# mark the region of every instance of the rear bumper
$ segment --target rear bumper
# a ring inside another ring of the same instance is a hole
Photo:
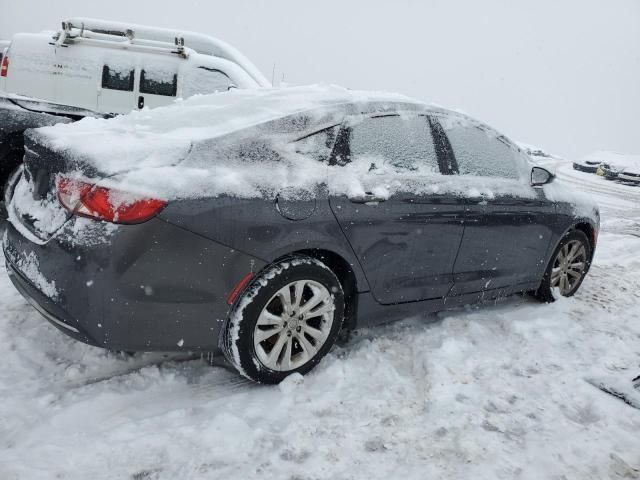
[[[265,265],[262,261],[155,218],[141,225],[115,226],[73,217],[52,239],[41,245],[29,241],[12,224],[8,224],[3,245],[9,276],[20,293],[51,323],[66,334],[82,342],[113,350],[138,351],[217,351],[220,332],[228,315],[227,295],[247,272],[260,270]]]
[[[80,330],[82,327],[75,319],[71,319],[65,311],[48,298],[26,279],[9,261],[5,255],[5,263],[8,275],[13,284],[18,291],[27,301],[31,305],[47,320],[54,326],[73,338],[84,343],[95,346],[100,346],[97,342],[84,332]]]

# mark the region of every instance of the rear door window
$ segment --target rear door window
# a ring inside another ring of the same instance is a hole
[[[102,72],[102,88],[113,90],[126,91],[133,91],[134,87],[134,69],[125,69],[104,65]]]
[[[499,177],[511,179],[520,179],[519,161],[520,163],[519,152],[504,139],[490,130],[485,129],[478,125],[462,121],[445,119],[440,122],[443,126],[452,149],[459,174],[487,177]]]
[[[427,118],[423,116],[413,116],[407,117],[396,115],[367,118],[358,124],[349,127],[350,132],[347,157],[349,161],[370,161],[373,169],[385,164],[400,173],[410,171],[420,171],[420,173],[440,173],[436,152]]]
[[[298,154],[310,157],[320,162],[327,163],[329,161],[339,128],[339,126],[333,126],[302,138],[295,142],[294,143],[295,152]]]
[[[164,96],[175,97],[177,92],[177,73],[161,71],[156,71],[144,69],[140,73],[140,85],[139,92],[143,94],[150,94]]]

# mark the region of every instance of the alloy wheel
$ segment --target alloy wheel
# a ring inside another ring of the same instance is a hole
[[[255,326],[253,338],[256,355],[264,366],[274,371],[286,371],[293,370],[305,364],[315,356],[327,340],[333,323],[335,306],[333,297],[327,288],[320,283],[310,280],[298,280],[285,285],[273,295],[261,312]]]
[[[566,296],[571,293],[581,280],[585,272],[587,259],[586,249],[582,242],[578,240],[571,240],[561,247],[554,261],[551,273],[550,283],[552,288],[558,287],[562,296]]]

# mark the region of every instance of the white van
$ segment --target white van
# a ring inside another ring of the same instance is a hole
[[[270,83],[248,59],[227,43],[203,34],[82,18],[73,18],[63,23],[60,32],[26,33],[16,34],[9,43],[0,43],[0,130],[0,188],[4,185],[9,175],[21,162],[24,149],[23,130],[64,121],[73,121],[88,115],[101,116],[166,105],[179,98],[225,91],[231,88],[247,88],[270,87]]]
[[[0,76],[4,81],[4,92],[103,113],[126,113],[134,109],[166,105],[179,97],[185,98],[195,94],[225,91],[231,87],[246,88],[266,87],[271,85],[252,63],[231,46],[221,41],[201,34],[80,18],[75,18],[62,23],[62,29],[54,35],[44,33],[36,34],[21,33],[14,36],[3,60]]]

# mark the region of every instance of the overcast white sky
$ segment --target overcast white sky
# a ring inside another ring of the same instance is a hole
[[[486,0],[384,1],[362,0],[235,0],[231,1],[165,0],[0,0],[0,38],[6,38],[17,32],[57,28],[62,19],[73,16],[88,16],[210,33],[233,44],[254,61],[267,77],[271,77],[275,63],[276,77],[295,84],[330,82],[354,88],[396,90],[423,100],[462,110],[496,127],[515,140],[536,144],[556,153],[574,157],[601,149],[640,154],[640,0]]]

